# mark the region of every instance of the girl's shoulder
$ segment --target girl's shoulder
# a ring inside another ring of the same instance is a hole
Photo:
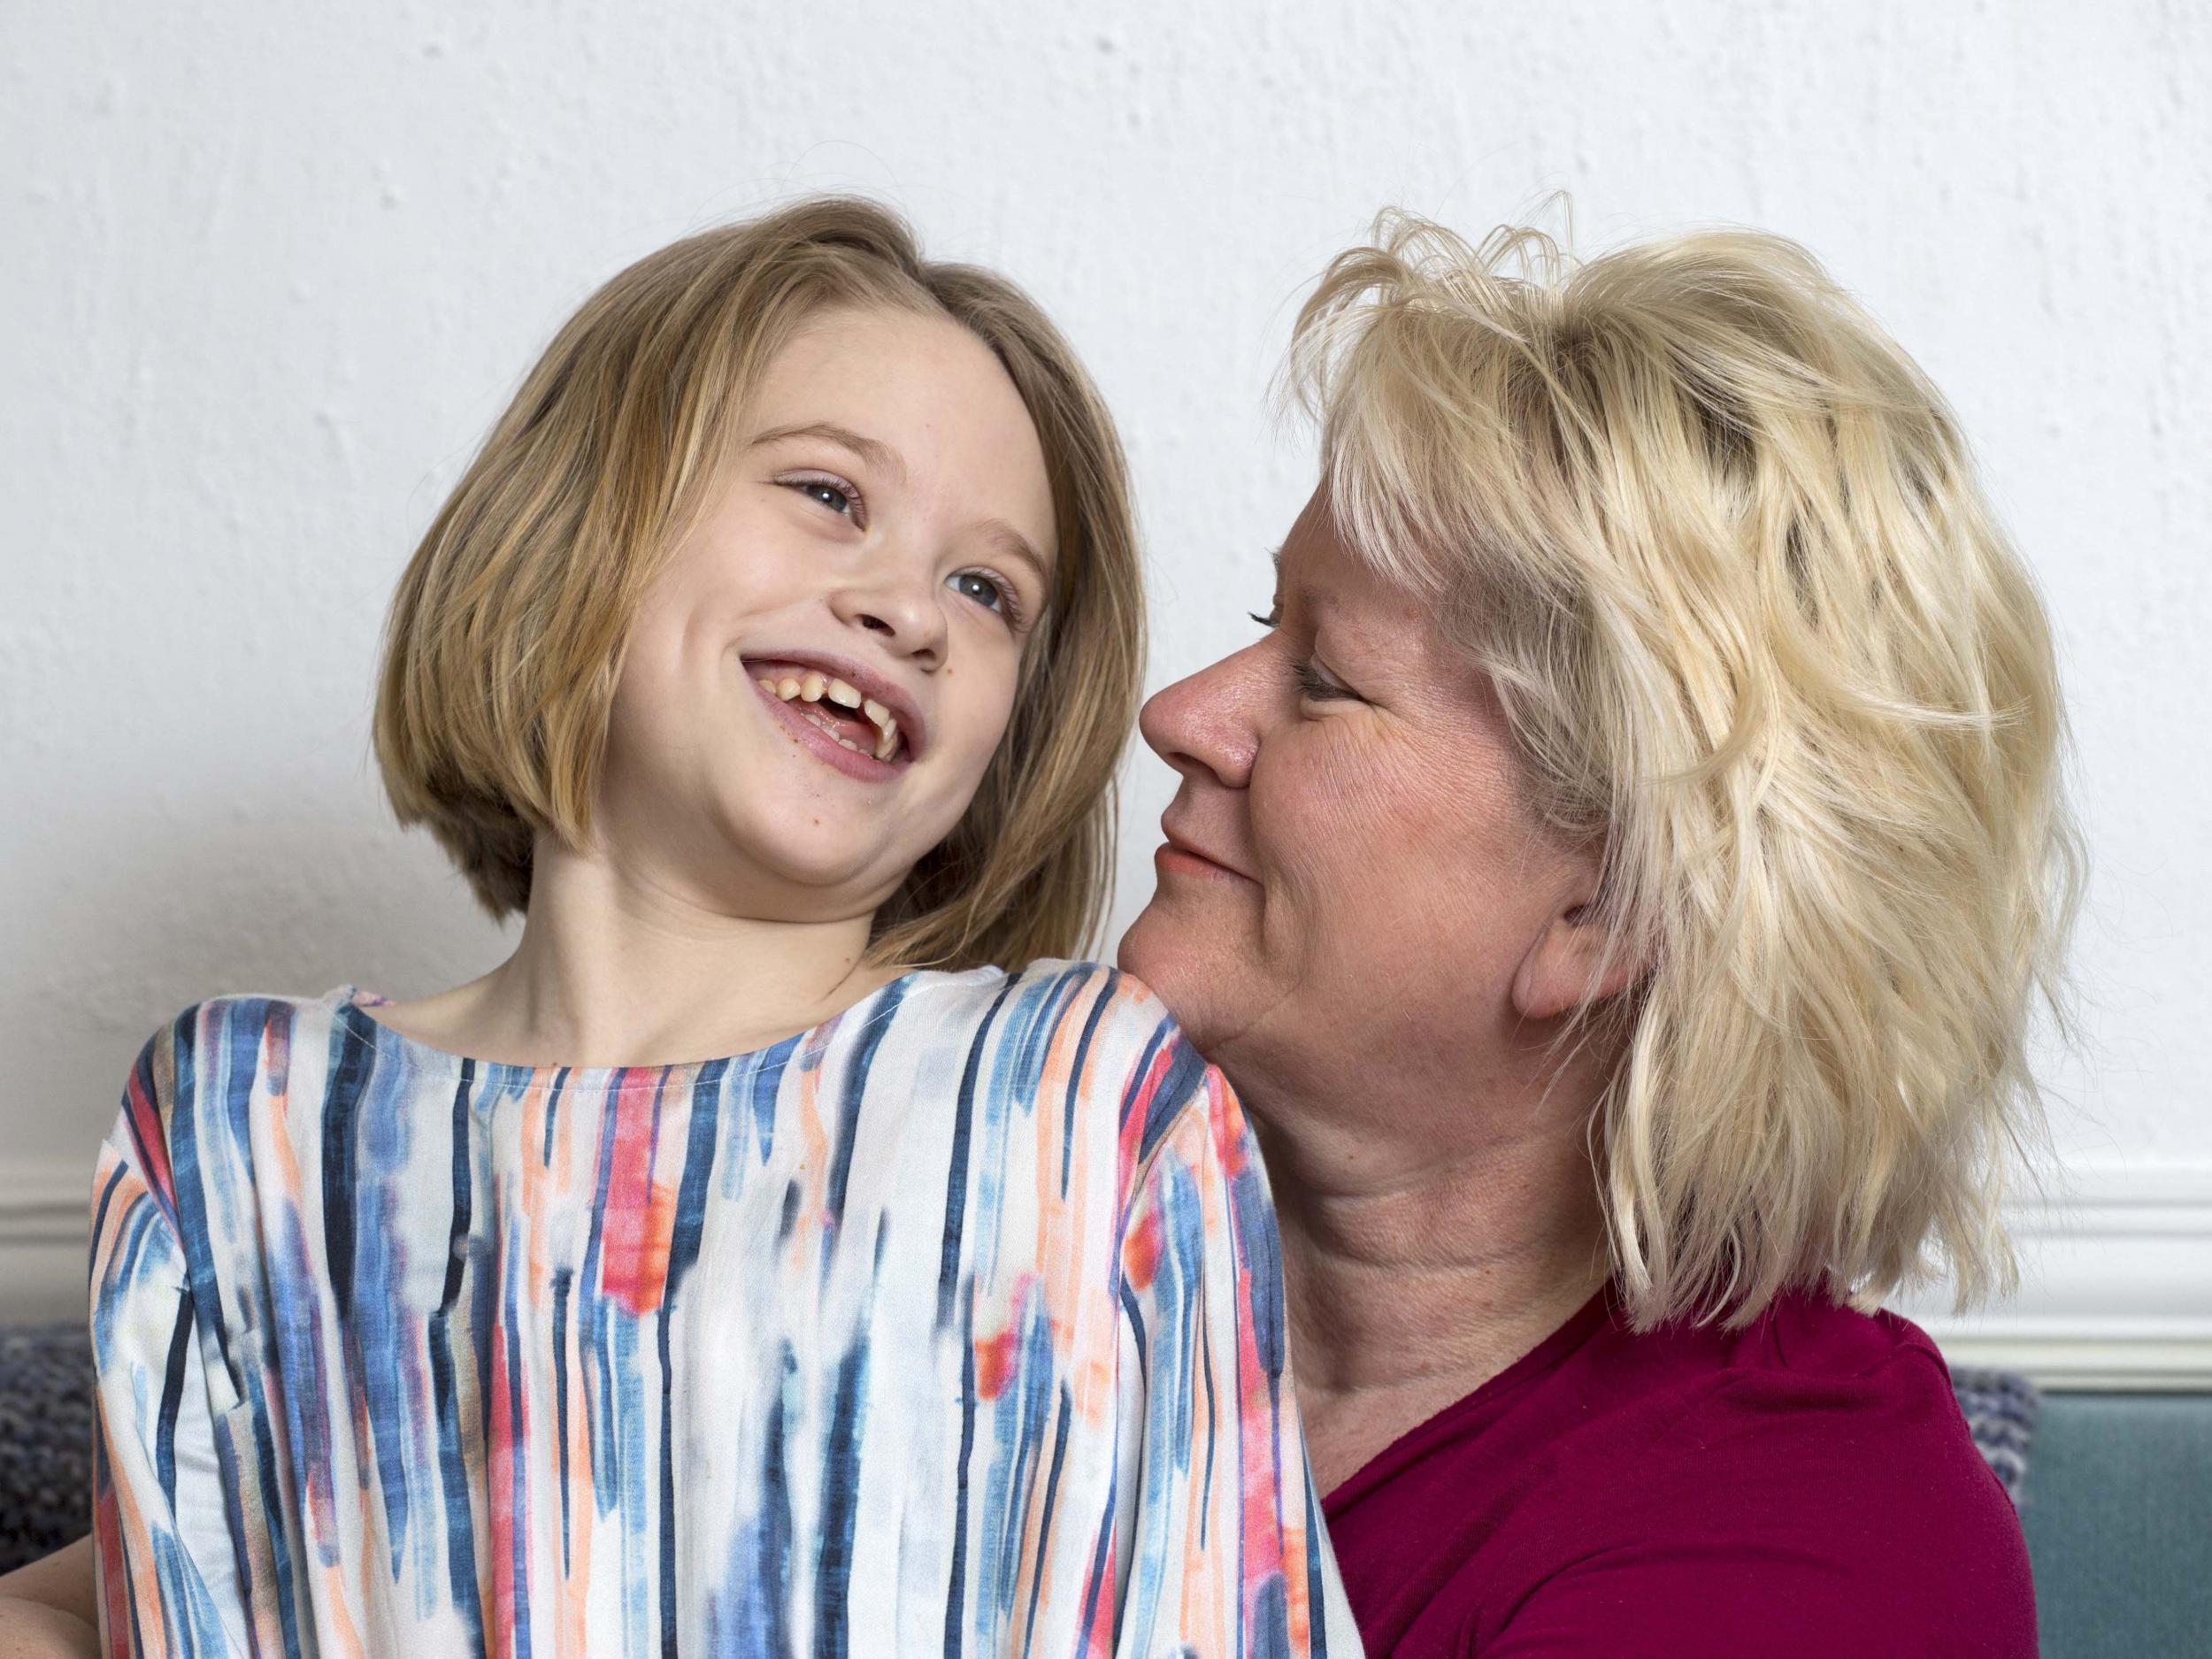
[[[190,1003],[159,1026],[149,1036],[142,1051],[142,1064],[149,1056],[165,1056],[175,1066],[196,1068],[216,1063],[233,1069],[240,1060],[261,1056],[272,1044],[286,1044],[307,1029],[351,1035],[356,1025],[374,1025],[359,1009],[359,994],[349,985],[311,996],[275,994],[226,994]]]
[[[1149,986],[1117,968],[1094,961],[1044,959],[1015,972],[958,986],[964,1004],[958,1023],[971,1025],[972,1065],[1002,1087],[1037,1098],[1083,1103],[1087,1120],[1114,1125],[1125,1169],[1142,1164],[1179,1122],[1236,1116],[1233,1096]],[[941,976],[955,984],[972,976]]]
[[[349,1020],[371,1025],[348,986],[317,996],[228,995],[190,1004],[157,1027],[144,1041],[123,1086],[117,1120],[102,1151],[96,1183],[100,1214],[124,1169],[134,1170],[173,1229],[185,1233],[200,1184],[252,1166],[252,1133],[257,1118],[273,1108],[311,1113],[337,1055],[366,1041],[351,1033]]]
[[[189,1004],[157,1027],[142,1044],[124,1089],[124,1110],[158,1118],[165,1127],[180,1109],[196,1116],[199,1102],[237,1102],[253,1093],[287,1093],[292,1082],[296,1055],[312,1053],[318,1075],[332,1064],[332,1052],[372,1043],[375,1023],[361,1011],[349,985],[317,995],[225,995]]]
[[[1035,1055],[1053,1047],[1072,1043],[1075,1051],[1064,1056],[1071,1063],[1125,1065],[1164,1057],[1179,1067],[1203,1064],[1156,994],[1137,979],[1111,965],[1090,960],[1039,959],[1011,973],[986,969],[969,974],[916,975],[917,979],[936,982],[960,999],[965,1021],[983,1028],[1009,1050]]]
[[[356,1008],[354,987],[348,985],[319,995],[218,995],[184,1007],[159,1025],[140,1049],[137,1071],[157,1071],[156,1080],[165,1093],[217,1065],[227,1075],[242,1064],[260,1066],[272,1060],[272,1047],[285,1052],[304,1031],[345,1031],[349,1025],[374,1025]]]

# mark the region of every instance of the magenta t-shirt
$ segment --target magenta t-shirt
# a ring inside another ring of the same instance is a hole
[[[2030,1659],[2037,1653],[2032,1582],[2022,1531],[2007,1496],[1970,1439],[1937,1348],[1921,1330],[1893,1314],[1864,1316],[1807,1295],[1786,1295],[1743,1331],[1674,1327],[1637,1336],[1618,1322],[1609,1290],[1504,1372],[1400,1439],[1329,1495],[1324,1508],[1355,1616],[1372,1656],[1482,1654],[1488,1659],[1748,1659],[1932,1655]]]

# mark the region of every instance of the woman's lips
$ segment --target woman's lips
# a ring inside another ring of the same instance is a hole
[[[1228,878],[1247,881],[1253,879],[1241,872],[1209,856],[1164,826],[1164,841],[1155,852],[1156,868],[1164,871],[1171,870],[1189,874]]]

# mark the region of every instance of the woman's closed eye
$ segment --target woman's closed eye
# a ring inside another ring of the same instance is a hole
[[[1356,693],[1335,680],[1311,660],[1302,660],[1293,665],[1294,679],[1302,697],[1314,701],[1362,700]]]
[[[1337,680],[1311,659],[1295,661],[1292,666],[1294,679],[1302,696],[1311,701],[1363,701],[1358,694]],[[1271,631],[1282,626],[1279,605],[1267,614],[1248,613],[1253,621]]]

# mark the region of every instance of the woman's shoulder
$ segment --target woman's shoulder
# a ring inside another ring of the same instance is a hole
[[[1913,1322],[1888,1310],[1864,1311],[1809,1288],[1780,1293],[1743,1331],[1726,1342],[1721,1373],[1740,1398],[1772,1394],[1863,1411],[1873,1409],[1906,1414],[1947,1429],[1958,1414],[1945,1364],[1936,1343]]]
[[[1663,1328],[1642,1335],[1613,1333],[1622,1350],[1613,1375],[1592,1392],[1613,1403],[1616,1432],[1588,1435],[1575,1482],[1612,1514],[1636,1517],[1631,1525],[1669,1531],[1712,1525],[1731,1536],[1792,1537],[1837,1557],[1863,1547],[1863,1567],[1901,1571],[1896,1546],[1948,1551],[1972,1546],[2016,1552],[2019,1531],[2008,1498],[1970,1438],[1938,1347],[1915,1325],[1893,1312],[1863,1312],[1811,1291],[1786,1292],[1740,1330]]]
[[[1810,1290],[1781,1295],[1726,1348],[1725,1359],[1698,1384],[1686,1378],[1629,1480],[1614,1479],[1609,1504],[1631,1512],[1647,1537],[1665,1537],[1684,1559],[1684,1584],[1696,1582],[1695,1559],[1768,1560],[1762,1571],[1737,1573],[1747,1606],[1766,1606],[1755,1587],[1825,1614],[1839,1631],[1862,1612],[1893,1632],[1933,1620],[1971,1617],[2008,1635],[1989,1651],[2013,1653],[2027,1597],[2024,1544],[2009,1498],[1972,1441],[1937,1345],[1913,1323],[1892,1312],[1862,1312]],[[1827,1585],[1881,1583],[1885,1593],[1863,1608],[1830,1606],[1810,1579]]]
[[[2032,1632],[2024,1546],[2008,1498],[1971,1441],[1934,1343],[1895,1314],[1860,1312],[1809,1292],[1786,1294],[1740,1327],[1682,1324],[1639,1333],[1609,1317],[1542,1378],[1530,1379],[1488,1426],[1440,1447],[1483,1524],[1479,1534],[1456,1532],[1439,1546],[1464,1558],[1452,1577],[1487,1614],[1594,1632],[1632,1605],[1649,1651],[1886,1651],[1899,1632],[1972,1618],[1993,1633],[1992,1653],[2015,1653],[2020,1629]]]
[[[1777,1296],[1753,1318],[1737,1326],[1686,1322],[1638,1333],[1614,1318],[1594,1346],[1601,1358],[1588,1374],[1595,1393],[1619,1411],[1624,1431],[1659,1453],[1675,1445],[1694,1447],[1702,1458],[1737,1443],[1761,1455],[1787,1456],[1794,1445],[1824,1453],[1843,1444],[1903,1434],[1964,1441],[1963,1426],[1939,1348],[1915,1324],[1888,1310],[1864,1312],[1811,1290],[1790,1290]]]

